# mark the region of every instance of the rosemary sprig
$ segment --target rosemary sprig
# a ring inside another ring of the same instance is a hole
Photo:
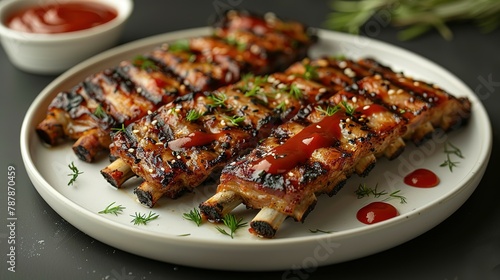
[[[200,211],[196,208],[192,209],[194,210],[190,210],[190,212],[183,213],[183,217],[187,220],[193,221],[197,226],[200,226],[202,222],[202,217]]]
[[[203,116],[203,113],[197,110],[193,109],[189,110],[186,116],[186,119],[191,122],[193,122],[197,120],[202,116]]]
[[[149,214],[142,214],[137,212],[136,211],[134,215],[129,215],[134,218],[130,221],[133,222],[134,224],[135,225],[145,225],[149,222],[158,218],[159,216],[159,215],[150,211]]]
[[[446,155],[446,159],[440,166],[440,167],[444,167],[448,166],[450,172],[453,172],[453,167],[457,167],[459,163],[460,162],[454,161],[453,162],[450,155],[454,155],[458,157],[463,159],[464,157],[460,149],[451,143],[452,142],[447,141],[444,145],[444,152]]]
[[[224,229],[218,226],[215,228],[222,234],[230,236],[233,240],[234,234],[238,229],[243,227],[247,225],[247,222],[243,222],[242,218],[237,219],[234,215],[230,214],[227,214],[222,220],[225,226],[229,229],[229,233]]]
[[[450,40],[453,35],[446,23],[458,21],[475,21],[481,30],[485,32],[492,31],[500,26],[500,1],[496,0],[484,0],[480,1],[468,0],[423,0],[419,1],[409,0],[371,0],[343,1],[333,1],[331,5],[333,11],[328,17],[325,23],[326,27],[336,30],[354,33],[359,33],[363,26],[371,20],[383,27],[390,24],[404,29],[399,33],[400,40],[406,40],[415,38],[434,28],[446,39]]]
[[[71,178],[67,185],[69,185],[67,186],[73,185],[77,178],[80,174],[83,174],[83,171],[79,171],[79,170],[74,164],[74,162],[71,162],[68,166],[72,173],[71,173],[67,175],[72,177]]]
[[[406,199],[407,198],[399,194],[401,190],[397,190],[391,193],[386,193],[388,192],[384,190],[380,191],[378,189],[378,184],[375,185],[375,188],[371,188],[366,186],[366,184],[360,184],[355,192],[355,195],[356,193],[358,199],[372,195],[376,198],[387,195],[388,197],[384,199],[384,201],[395,198],[400,200],[400,203],[403,204],[407,203]]]
[[[112,206],[116,203],[114,202],[113,202],[107,206],[104,210],[97,212],[100,214],[115,214],[116,216],[119,214],[121,214],[126,207],[120,206],[122,205]]]

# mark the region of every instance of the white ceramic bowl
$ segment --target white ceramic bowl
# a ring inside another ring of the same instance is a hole
[[[61,0],[2,0],[0,3],[0,32],[1,42],[4,49],[11,62],[20,69],[28,72],[40,74],[57,74],[64,71],[95,54],[114,46],[118,41],[123,29],[124,24],[131,14],[133,7],[133,0],[64,0],[67,2],[87,2],[91,1],[104,4],[115,9],[117,13],[117,17],[106,23],[87,29],[72,32],[49,34],[39,34],[16,31],[7,27],[5,22],[11,14],[23,8],[38,6],[56,2],[61,4]]]

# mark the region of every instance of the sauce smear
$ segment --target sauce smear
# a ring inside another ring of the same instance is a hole
[[[416,170],[412,172],[404,177],[404,183],[411,186],[421,188],[429,188],[434,187],[438,185],[440,181],[436,174],[433,172],[427,169],[416,169]]]
[[[320,148],[332,146],[341,136],[340,122],[344,114],[337,113],[326,117],[319,122],[308,126],[294,136],[287,140],[284,144],[277,147],[261,160],[254,164],[253,167],[255,170],[264,171],[273,174],[279,174],[287,172],[299,164],[307,161],[315,150]]]
[[[62,33],[82,30],[91,28],[108,22],[117,17],[117,12],[113,9],[107,6],[98,3],[78,2],[66,3],[62,2],[57,4],[41,5],[21,10],[11,15],[7,21],[7,26],[12,29],[24,32],[45,34],[54,33]]]
[[[380,222],[398,216],[398,212],[396,208],[390,204],[383,202],[373,202],[358,210],[356,215],[357,219],[361,222],[365,224],[372,224]]]
[[[218,139],[221,136],[218,134],[207,133],[198,131],[192,133],[185,137],[180,138],[169,142],[168,145],[169,148],[174,151],[179,151],[183,149],[186,149],[197,146],[203,146],[208,144]]]

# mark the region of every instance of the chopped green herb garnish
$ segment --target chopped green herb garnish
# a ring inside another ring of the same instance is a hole
[[[67,175],[72,177],[68,183],[68,187],[70,185],[73,185],[77,178],[80,174],[83,174],[83,172],[78,169],[74,164],[74,162],[72,162],[68,165],[69,169],[73,172],[72,173]]]
[[[158,70],[158,67],[154,61],[144,56],[140,55],[138,56],[136,56],[134,60],[134,64],[136,67],[140,67],[143,70]]]
[[[197,110],[193,109],[189,110],[186,116],[186,119],[191,122],[193,122],[197,120],[202,116],[203,116],[203,113]]]
[[[233,215],[231,214],[227,214],[222,220],[225,226],[229,229],[229,233],[224,229],[218,226],[215,228],[222,234],[230,236],[232,238],[234,238],[234,234],[238,229],[247,225],[247,222],[243,222],[242,220],[244,220],[242,218],[238,219]]]
[[[107,206],[104,210],[97,212],[100,214],[113,214],[117,215],[122,213],[124,208],[126,207],[120,206],[122,205],[112,206],[116,203],[114,202],[113,202]]]
[[[195,207],[192,211],[191,209],[189,213],[183,213],[183,217],[188,220],[192,221],[198,226],[200,226],[202,222],[202,217],[199,210],[196,208]]]
[[[305,64],[304,67],[305,67],[305,71],[303,75],[303,79],[304,78],[308,80],[313,80],[318,78],[319,76],[317,71],[317,67],[313,66],[309,64]]]
[[[454,167],[458,166],[459,162],[451,160],[451,155],[454,155],[458,157],[463,159],[464,157],[460,149],[452,144],[452,143],[448,141],[448,142],[445,143],[444,147],[444,151],[446,155],[446,159],[440,166],[440,167],[444,167],[448,166],[450,170],[450,172],[453,172],[453,167]]]
[[[320,106],[318,106],[317,105],[316,110],[328,116],[331,116],[335,114],[340,108],[340,107],[341,106],[337,105],[332,107],[328,105],[326,109],[324,109]]]
[[[226,116],[226,118],[232,125],[237,126],[245,120],[245,116],[238,116],[234,115],[236,116]]]
[[[144,214],[141,214],[137,212],[135,212],[135,215],[129,215],[134,218],[130,221],[133,222],[134,224],[135,225],[145,225],[149,222],[158,218],[159,216],[159,215],[150,211],[148,215]]]
[[[303,93],[301,89],[296,85],[295,84],[291,84],[289,94],[295,98],[295,99],[299,100],[303,97]]]
[[[287,108],[286,103],[287,102],[283,101],[277,106],[276,105],[276,109],[282,112],[285,112]]]
[[[388,200],[394,198],[400,199],[400,203],[402,204],[406,203],[406,199],[404,196],[400,195],[399,196],[400,190],[395,191],[391,193],[386,193],[388,192],[384,190],[380,191],[378,189],[378,183],[374,188],[370,188],[365,185],[367,184],[360,184],[355,192],[355,195],[356,193],[358,199],[365,197],[368,197],[372,195],[376,198],[387,195],[388,197],[383,200]]]
[[[172,43],[169,44],[168,50],[171,51],[175,52],[184,51],[190,51],[190,45],[189,40],[185,39],[180,39],[182,40],[177,40]]]
[[[347,115],[351,116],[353,115],[355,111],[354,107],[347,103],[346,101],[342,101],[342,104],[345,109]]]
[[[208,105],[212,107],[220,107],[225,108],[226,106],[225,102],[227,101],[227,97],[225,93],[219,92],[214,92],[208,96],[208,100],[209,99],[214,103]]]
[[[107,115],[101,104],[99,104],[94,111],[94,113],[93,113],[96,117],[100,119],[104,119]]]
[[[111,128],[112,131],[119,132],[126,132],[126,128],[124,124],[122,123],[121,127],[119,128]]]

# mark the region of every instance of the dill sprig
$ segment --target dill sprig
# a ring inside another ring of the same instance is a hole
[[[460,149],[451,143],[452,142],[447,141],[444,145],[444,152],[446,155],[446,159],[440,166],[440,167],[444,167],[448,166],[450,172],[453,172],[453,167],[457,167],[459,163],[460,162],[454,161],[453,162],[450,155],[454,155],[458,157],[463,159],[464,157]]]
[[[376,184],[374,188],[367,187],[366,184],[360,184],[355,192],[355,195],[356,193],[358,199],[366,197],[370,197],[372,195],[376,198],[387,195],[388,197],[383,200],[387,200],[395,198],[399,199],[401,204],[403,204],[407,203],[406,199],[407,198],[399,194],[401,190],[397,190],[391,193],[388,193],[388,192],[384,190],[380,191],[378,189],[378,184]]]
[[[74,162],[71,162],[68,166],[72,173],[71,173],[67,175],[72,177],[71,178],[67,185],[69,186],[74,184],[79,175],[84,173],[83,171],[79,171],[79,170],[74,164]]]
[[[500,1],[496,0],[484,0],[480,1],[468,0],[422,0],[418,1],[412,0],[369,0],[347,1],[340,0],[332,2],[331,6],[333,11],[328,17],[325,23],[327,27],[335,30],[358,34],[365,24],[371,20],[375,20],[378,25],[382,26],[391,24],[394,26],[403,28],[398,37],[402,40],[412,39],[421,35],[434,28],[446,39],[450,40],[453,35],[451,30],[447,25],[447,23],[459,21],[475,21],[480,29],[484,32],[489,32],[494,30],[500,26]]]
[[[193,109],[189,110],[186,116],[186,119],[191,122],[193,122],[197,120],[202,116],[203,116],[203,113],[197,110]]]
[[[239,116],[236,115],[232,116],[225,116],[226,119],[234,126],[238,126],[245,120],[245,116]]]
[[[111,128],[111,131],[120,132],[126,133],[124,132],[126,132],[126,128],[124,124],[122,122],[121,127],[113,128]]]
[[[304,64],[305,70],[304,75],[303,73],[303,78],[307,80],[313,80],[318,78],[319,76],[317,69],[318,67],[310,65],[311,64]]]
[[[222,220],[224,224],[229,230],[229,232],[228,232],[224,229],[218,226],[215,228],[222,234],[230,236],[232,238],[234,238],[234,234],[238,229],[243,227],[247,225],[247,222],[243,222],[243,218],[239,218],[239,219],[235,216],[231,214],[227,214]]]
[[[345,109],[347,115],[351,116],[353,115],[355,111],[354,107],[347,103],[346,101],[342,101],[342,104]]]
[[[202,217],[200,211],[196,208],[192,209],[194,210],[190,210],[190,212],[183,213],[183,217],[187,220],[193,221],[197,226],[200,226],[202,222]]]
[[[301,89],[296,85],[295,84],[291,84],[290,86],[289,93],[291,96],[298,100],[299,100],[303,97],[303,93]]]
[[[159,215],[150,211],[149,214],[142,214],[137,212],[136,211],[134,215],[129,215],[134,218],[130,221],[133,222],[134,224],[135,225],[145,225],[149,222],[158,218],[159,216]]]
[[[120,206],[122,205],[112,206],[116,203],[114,202],[113,202],[107,206],[104,210],[97,212],[100,214],[114,214],[116,215],[121,214],[126,207]]]
[[[93,113],[96,117],[100,119],[104,119],[107,115],[101,104],[98,104],[98,105],[95,109]]]
[[[340,106],[338,105],[334,106],[327,106],[326,110],[325,108],[324,110],[321,106],[317,106],[316,109],[319,112],[326,115],[327,116],[331,116],[335,114],[340,108]]]
[[[208,104],[208,106],[214,107],[218,107],[225,108],[226,106],[227,96],[225,93],[219,92],[214,92],[208,96],[208,99],[212,101],[212,104]]]

